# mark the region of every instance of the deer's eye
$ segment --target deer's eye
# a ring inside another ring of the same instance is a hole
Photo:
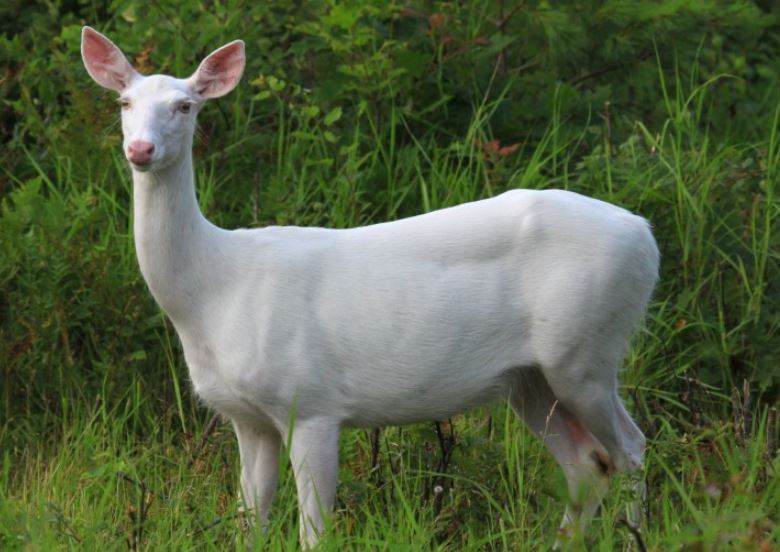
[[[181,102],[177,107],[178,111],[182,113],[187,114],[191,112],[192,104],[189,102]]]

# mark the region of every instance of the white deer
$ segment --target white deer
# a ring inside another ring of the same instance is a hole
[[[495,197],[396,221],[346,230],[292,227],[224,230],[204,219],[196,200],[191,149],[197,114],[206,100],[225,95],[237,85],[245,64],[244,43],[236,40],[209,54],[190,78],[139,75],[111,41],[90,27],[83,27],[81,52],[86,69],[97,83],[120,94],[123,146],[134,181],[134,235],[140,269],[153,295],[177,328],[196,395],[233,422],[240,450],[242,499],[264,525],[276,486],[278,453],[287,435],[299,500],[301,542],[308,547],[315,545],[335,502],[338,470],[338,437],[342,427],[365,427],[444,419],[495,399],[505,399],[554,456],[565,473],[571,497],[561,525],[565,533],[581,530],[597,510],[613,472],[637,470],[642,464],[646,440],[625,409],[617,392],[617,375],[630,335],[643,315],[657,278],[659,254],[647,221],[616,206],[563,190],[514,190]]]

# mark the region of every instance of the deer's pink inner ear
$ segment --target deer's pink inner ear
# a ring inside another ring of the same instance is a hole
[[[107,39],[95,31],[85,29],[82,40],[82,56],[86,67],[89,73],[98,84],[113,90],[120,91],[127,87],[132,77],[136,74],[120,50]]]
[[[198,94],[205,99],[220,97],[231,91],[239,81],[242,75],[245,63],[244,46],[242,41],[235,41],[219,49],[204,59],[193,77],[193,87]]]

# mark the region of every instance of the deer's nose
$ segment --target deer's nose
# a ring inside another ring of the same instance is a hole
[[[136,140],[129,143],[127,149],[127,156],[128,160],[137,165],[145,165],[151,162],[153,151],[154,153],[154,144],[144,141]]]

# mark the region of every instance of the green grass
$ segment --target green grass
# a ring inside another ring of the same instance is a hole
[[[683,253],[675,280],[662,279],[647,322],[628,359],[624,377],[629,405],[649,435],[647,466],[649,522],[641,530],[648,549],[771,549],[780,544],[778,458],[767,450],[767,408],[756,408],[749,434],[739,439],[727,414],[732,411],[729,391],[690,381],[687,397],[674,392],[695,360],[691,350],[676,350],[676,336],[694,330],[714,349],[714,364],[726,363],[730,348],[726,309],[734,307],[718,303],[716,320],[705,320],[691,296],[725,283],[712,267],[731,268],[741,283],[738,315],[748,323],[764,309],[760,289],[768,266],[777,261],[767,234],[776,224],[777,204],[768,196],[764,210],[750,215],[751,229],[739,242],[754,255],[754,267],[745,266],[707,240],[712,231],[733,234],[713,207],[712,196],[732,151],[701,152],[684,146],[672,125],[655,139],[628,141],[623,158],[588,160],[582,168],[567,167],[555,185],[580,189],[610,169],[614,183],[595,192],[617,202],[627,199],[652,216],[651,206],[662,205],[668,220],[655,219],[662,249],[676,247]],[[1,431],[4,441],[15,445],[3,448],[3,498],[0,502],[0,541],[4,549],[120,549],[137,538],[139,549],[172,550],[241,548],[242,537],[237,516],[237,449],[229,426],[223,423],[201,443],[207,413],[191,398],[171,330],[167,325],[156,346],[164,349],[168,370],[157,375],[173,383],[170,400],[159,403],[152,392],[158,384],[129,373],[130,384],[120,398],[62,396],[55,419],[25,427],[25,416],[10,415]],[[456,447],[446,473],[436,473],[441,452],[431,425],[383,431],[379,471],[371,472],[371,432],[346,430],[343,439],[338,510],[322,549],[493,550],[542,549],[552,543],[565,499],[565,482],[550,457],[517,423],[504,405],[454,419]],[[410,168],[388,163],[381,147],[364,159],[346,152],[343,166],[366,165],[399,174],[395,193],[405,195],[401,176],[417,186],[429,209],[491,193],[484,167],[467,144],[454,153],[421,147],[406,154]],[[360,182],[345,176],[330,190],[324,175],[318,175],[317,152],[329,149],[324,140],[297,139],[290,133],[270,185],[292,179],[294,204],[311,205],[312,197],[322,197],[327,219],[339,227],[365,222],[352,202],[360,199]],[[295,493],[289,470],[285,468],[268,535],[255,535],[257,550],[295,549],[297,545]],[[630,537],[619,523],[625,500],[617,483],[588,536],[588,549],[611,550],[629,545]],[[546,184],[542,174],[556,152],[536,151],[510,178],[534,187]],[[134,269],[127,228],[115,223],[105,246],[116,248],[128,271]],[[206,205],[220,184],[201,162],[201,196]],[[125,208],[115,196],[98,193],[91,197],[108,215]],[[777,168],[775,133],[764,146],[773,172]],[[689,185],[692,170],[701,177],[696,188]],[[389,200],[388,212],[404,199]],[[551,149],[552,138],[538,147]],[[70,196],[87,193],[73,188]]]
[[[188,419],[188,431],[181,432],[174,411],[145,436],[133,435],[128,429],[148,407],[142,401],[135,405],[124,404],[111,410],[102,405],[74,413],[57,438],[40,440],[20,453],[5,452],[3,482],[6,493],[0,505],[0,532],[4,549],[47,550],[66,548],[87,550],[119,549],[139,537],[139,548],[152,550],[239,549],[242,537],[237,516],[237,450],[228,424],[221,424],[201,443],[204,413],[194,408]],[[550,546],[561,515],[565,484],[557,469],[536,441],[522,431],[507,408],[497,407],[455,419],[456,448],[446,475],[434,473],[440,454],[430,426],[386,430],[381,435],[379,471],[371,471],[371,440],[369,431],[346,431],[343,437],[341,479],[334,525],[324,539],[322,550],[406,549],[411,550],[533,550]],[[650,549],[667,550],[683,545],[698,549],[759,550],[763,542],[773,550],[780,536],[776,522],[780,499],[780,486],[774,474],[780,465],[766,461],[765,417],[761,417],[745,443],[736,441],[727,423],[698,432],[683,433],[664,423],[650,440],[647,468],[649,491],[649,521],[643,528],[643,540]],[[285,465],[268,533],[255,535],[256,550],[285,550],[297,548],[295,485]],[[588,535],[589,549],[614,550],[629,543],[628,531],[619,524],[625,499],[616,485]]]
[[[210,218],[223,225],[297,224],[347,227],[391,219],[493,195],[512,187],[567,188],[620,204],[652,220],[663,258],[661,279],[647,318],[626,359],[622,395],[648,438],[646,476],[649,494],[642,540],[648,550],[774,550],[780,548],[780,485],[776,413],[779,274],[780,104],[771,120],[757,120],[755,136],[737,139],[710,132],[718,81],[670,82],[658,71],[667,118],[660,124],[624,120],[625,138],[614,144],[602,120],[580,128],[561,120],[555,100],[545,135],[504,156],[480,147],[493,138],[490,119],[502,100],[502,90],[475,105],[467,131],[442,144],[420,128],[436,124],[398,105],[377,114],[368,102],[357,107],[350,126],[336,126],[337,114],[295,108],[278,98],[223,100],[219,111],[204,112],[204,127],[221,115],[234,130],[225,148],[198,149],[197,172],[201,205]],[[138,273],[132,243],[129,176],[113,144],[93,155],[114,156],[111,170],[98,170],[98,162],[53,154],[44,167],[29,153],[33,177],[8,175],[14,186],[3,203],[3,254],[15,263],[6,280],[18,283],[5,298],[22,337],[4,336],[5,379],[0,436],[0,548],[4,550],[119,550],[241,550],[250,540],[240,529],[237,498],[238,454],[228,423],[204,434],[211,415],[192,396],[174,331],[153,304]],[[567,494],[562,474],[544,449],[521,427],[505,405],[497,404],[452,420],[455,446],[443,472],[438,436],[430,423],[382,431],[378,469],[372,469],[372,432],[348,429],[342,436],[340,484],[333,526],[322,540],[322,550],[540,550],[552,544]],[[281,481],[267,534],[254,534],[254,550],[285,550],[298,548],[294,484],[284,457]],[[618,478],[580,548],[605,551],[626,548],[633,541],[622,520],[627,497]],[[749,402],[743,380],[751,381]]]

